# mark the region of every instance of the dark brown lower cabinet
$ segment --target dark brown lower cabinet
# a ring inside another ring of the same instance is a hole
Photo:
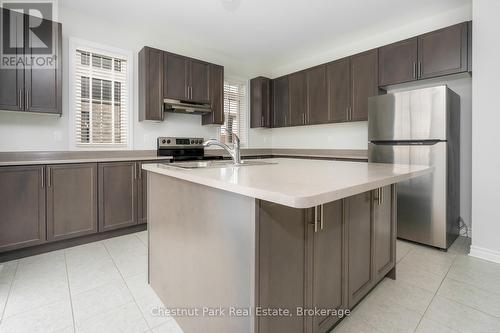
[[[351,309],[380,281],[395,268],[395,243],[396,237],[395,192],[390,185],[380,189],[363,193],[309,209],[298,209],[258,200],[256,274],[256,305],[264,309],[287,309],[292,313],[291,317],[256,316],[257,333],[283,332],[312,333],[327,333],[341,318],[332,313],[319,315],[302,315],[296,309],[340,310]]]
[[[120,228],[137,224],[137,208],[138,204],[137,195],[137,188],[138,184],[137,177],[138,169],[137,162],[114,162],[110,163],[99,163],[99,231],[105,231]]]
[[[344,248],[345,240],[345,220],[343,214],[343,201],[340,200],[309,209],[297,209],[261,201],[259,205],[258,228],[258,284],[258,306],[265,308],[285,308],[291,311],[293,317],[258,317],[258,332],[328,332],[340,318],[332,315],[319,316],[301,315],[300,309],[345,309],[347,302],[344,286],[346,267]]]
[[[366,192],[344,199],[346,219],[348,223],[347,239],[348,245],[348,304],[351,308],[364,297],[371,288],[374,280],[373,271],[373,225],[371,217],[371,208],[372,192]]]
[[[47,239],[50,241],[71,238],[93,233],[98,232],[97,217],[97,163],[85,163],[83,164],[72,164],[52,165],[46,166],[47,208]]]
[[[44,166],[18,166],[14,167],[0,167],[0,252],[11,250],[43,243],[46,241],[45,214],[45,189]]]
[[[258,285],[257,304],[263,308],[285,308],[295,313],[296,307],[304,307],[306,303],[305,292],[306,281],[305,277],[306,265],[306,230],[310,211],[302,209],[296,209],[264,201],[259,201],[258,232]],[[306,326],[305,317],[295,315],[291,317],[260,316],[257,320],[258,332],[264,332],[269,333],[274,332],[303,333]]]
[[[322,309],[345,309],[347,304],[343,290],[342,283],[345,277],[345,264],[343,248],[345,233],[345,226],[343,216],[342,200],[341,200],[318,206],[316,217],[316,232],[314,222],[308,225],[308,235],[309,263],[310,281],[312,281],[311,299],[309,301],[313,308]],[[312,332],[329,332],[331,328],[340,318],[335,316],[327,315],[312,317]]]
[[[395,191],[391,191],[391,186],[387,186],[374,191],[373,192],[374,197],[373,204],[373,212],[374,242],[374,262],[375,276],[377,280],[383,277],[394,267],[396,260],[396,246],[395,242],[396,236],[396,205],[391,203],[396,201]]]

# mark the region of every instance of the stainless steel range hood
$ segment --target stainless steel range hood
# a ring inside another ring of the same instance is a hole
[[[178,100],[168,99],[164,99],[164,111],[167,112],[179,113],[196,114],[200,115],[206,114],[212,112],[210,104],[199,103],[189,102]]]

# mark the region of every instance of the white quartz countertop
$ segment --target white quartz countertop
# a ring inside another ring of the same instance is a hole
[[[338,161],[275,158],[259,160],[277,162],[277,164],[244,166],[236,167],[231,165],[227,167],[217,168],[183,169],[155,164],[145,164],[141,167],[148,171],[231,192],[296,208],[307,208],[344,198],[432,172],[433,168],[428,166],[406,165]]]

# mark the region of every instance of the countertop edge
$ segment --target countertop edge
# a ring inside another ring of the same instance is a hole
[[[146,164],[141,167],[147,171],[174,178],[234,193],[287,206],[294,208],[308,208],[334,201],[389,185],[430,173],[434,170],[434,167],[428,167],[425,169],[413,171],[406,174],[398,175],[368,183],[355,185],[344,189],[302,197],[292,196],[282,193],[272,191],[246,187],[203,177],[193,174],[189,175],[180,173],[174,175],[170,174],[167,169],[161,169],[153,164]]]

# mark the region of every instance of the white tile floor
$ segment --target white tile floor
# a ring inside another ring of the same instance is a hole
[[[162,306],[161,302],[147,283],[147,232],[133,234],[0,264],[0,332],[131,332],[178,333],[182,332],[173,319],[152,316],[150,312],[153,307]],[[333,332],[337,333],[386,332],[413,332],[422,333],[437,332],[500,332],[500,265],[468,257],[468,238],[459,238],[447,253],[401,241],[397,242],[397,281],[385,279]]]

